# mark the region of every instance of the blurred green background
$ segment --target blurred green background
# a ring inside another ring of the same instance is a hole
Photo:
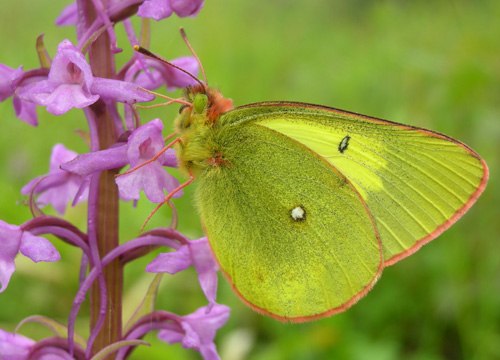
[[[500,189],[499,185],[500,116],[500,1],[401,1],[264,0],[256,1],[208,0],[196,20],[173,18],[152,25],[151,50],[171,58],[189,54],[176,29],[182,24],[203,63],[211,85],[219,88],[238,105],[267,100],[293,100],[321,104],[436,130],[467,143],[485,159],[491,169],[489,185],[477,203],[457,224],[412,256],[385,270],[381,280],[368,295],[347,312],[314,323],[285,325],[255,313],[241,303],[225,281],[220,277],[218,301],[232,308],[230,321],[218,332],[216,342],[223,359],[500,359]],[[0,105],[1,130],[0,139],[0,218],[9,223],[21,224],[31,216],[19,191],[31,178],[46,173],[52,146],[59,141],[75,151],[83,152],[87,149],[73,129],[86,129],[83,113],[77,109],[57,118],[39,108],[40,125],[34,129],[14,118],[10,99]],[[63,256],[61,262],[34,264],[22,257],[17,258],[17,269],[7,290],[0,295],[0,328],[11,331],[21,319],[33,314],[43,314],[65,323],[77,286],[79,252],[55,240]],[[25,71],[38,66],[35,45],[36,36],[44,32],[47,50],[53,55],[59,42],[66,38],[76,40],[73,28],[55,28],[52,23],[68,1],[2,1],[0,16],[0,62],[12,67],[23,64]],[[157,302],[160,308],[185,315],[206,303],[199,288],[193,269],[172,277],[165,275]],[[138,303],[153,276],[144,273],[144,267],[156,254],[126,268],[124,300],[127,316]],[[142,200],[136,210],[128,203],[121,206],[121,241],[134,238],[153,206]],[[153,335],[148,338],[155,346],[136,350],[133,359],[199,359],[197,352],[159,343]],[[184,198],[176,202],[180,216],[179,229],[195,239],[203,235],[189,190]],[[142,111],[143,120],[160,116],[168,127],[178,110],[174,108]],[[85,204],[69,210],[67,217],[85,231]],[[20,332],[36,339],[51,335],[42,325],[28,324]],[[122,26],[118,24],[117,29],[124,52],[118,56],[118,63],[123,64],[131,54]],[[166,207],[152,219],[150,226],[168,226],[171,212]],[[88,312],[84,307],[77,322],[78,332],[88,335]]]

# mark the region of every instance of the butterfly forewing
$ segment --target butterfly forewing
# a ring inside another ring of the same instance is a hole
[[[364,199],[375,221],[383,248],[384,261],[389,265],[417,250],[422,245],[436,237],[460,217],[473,204],[485,187],[488,175],[486,164],[473,150],[458,141],[434,132],[324,107],[299,103],[259,103],[236,109],[233,117],[275,130],[303,144],[331,164],[351,182]]]

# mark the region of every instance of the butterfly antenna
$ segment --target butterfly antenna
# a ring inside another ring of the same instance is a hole
[[[188,47],[192,54],[196,60],[202,72],[205,83],[206,84],[208,84],[206,74],[200,60],[199,59],[191,45],[183,28],[181,26],[180,29],[181,36]]]
[[[187,71],[175,65],[161,57],[138,45],[134,45],[133,48],[136,51],[142,54],[155,59],[164,63],[184,73],[189,76],[197,82],[205,89],[205,85],[196,77]],[[199,64],[199,60],[197,58],[198,62]]]

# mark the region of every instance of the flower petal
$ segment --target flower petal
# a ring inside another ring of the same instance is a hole
[[[200,338],[198,334],[193,330],[189,323],[185,322],[182,322],[181,325],[182,329],[184,330],[185,334],[182,340],[182,346],[185,348],[190,348],[199,349],[201,345]]]
[[[40,261],[51,262],[60,260],[60,255],[51,242],[46,239],[42,237],[36,236],[26,231],[22,235],[21,241],[20,252],[25,256],[29,258],[36,263]]]
[[[202,8],[205,0],[170,0],[172,10],[180,17],[195,17]]]
[[[150,69],[148,74],[143,71],[138,74],[134,80],[135,84],[149,90],[154,90],[158,88],[164,84],[164,77],[161,72],[156,69]]]
[[[58,17],[55,22],[56,26],[72,26],[77,24],[78,18],[77,9],[77,5],[76,0],[75,2],[70,4],[71,5],[66,6]]]
[[[144,190],[146,196],[152,203],[162,203],[165,198],[164,188],[168,192],[170,192],[179,186],[179,182],[166,171],[161,164],[155,163],[150,163],[138,169],[131,173],[121,176],[116,179],[116,182],[119,188],[120,194],[124,200],[139,200],[141,190]],[[175,193],[172,197],[176,198],[181,197],[183,193],[182,190]]]
[[[146,270],[148,272],[157,273],[161,273],[166,272],[173,275],[190,267],[192,263],[191,258],[189,247],[185,245],[180,247],[177,251],[159,254],[152,262],[147,265]]]
[[[92,95],[84,91],[84,90],[80,85],[68,84],[62,84],[55,89],[51,94],[39,94],[37,98],[39,105],[46,106],[47,111],[57,116],[64,114],[73,108],[84,108],[94,103],[99,99],[99,95]]]
[[[3,292],[6,288],[15,269],[15,265],[14,260],[18,252],[21,243],[22,231],[19,226],[8,224],[0,219],[0,249],[1,247],[0,256],[0,279],[1,287],[0,292]]]
[[[0,329],[0,354],[2,359],[9,360],[22,360],[27,359],[29,352],[31,348],[35,343],[35,341],[19,334],[13,334]]]
[[[38,126],[38,119],[36,109],[36,104],[23,100],[16,95],[14,95],[12,101],[16,116],[20,120],[33,126]]]
[[[166,342],[170,344],[178,343],[182,342],[182,340],[184,336],[184,334],[180,332],[168,329],[164,329],[160,331],[159,331],[158,335],[157,335],[159,339]]]
[[[201,343],[206,344],[210,343],[215,339],[216,330],[223,326],[228,320],[230,313],[230,308],[224,305],[218,304],[215,303],[211,311],[207,313],[207,307],[202,307],[196,310],[195,312],[184,317],[184,321],[189,322],[192,328],[199,334]]]
[[[78,154],[75,152],[66,148],[63,144],[58,143],[53,146],[51,154],[49,169],[50,173],[58,172],[62,172],[60,168],[60,165],[68,162],[76,158]]]
[[[126,143],[122,145],[104,150],[89,153],[81,154],[72,160],[62,164],[60,168],[66,171],[83,176],[89,175],[95,172],[118,168],[122,167],[128,164],[127,149]]]
[[[194,240],[189,242],[189,246],[195,269],[200,273],[219,268],[213,254],[207,237],[204,237],[198,240]]]
[[[200,353],[202,356],[204,360],[220,360],[220,356],[218,354],[214,343],[212,341],[211,343],[204,345],[200,347]]]
[[[153,119],[153,120],[135,130],[129,137],[128,142],[127,156],[132,167],[134,167],[152,158],[157,153],[164,148],[165,145],[163,140],[162,131],[164,126],[160,119]],[[158,160],[162,163],[164,155],[161,155]]]
[[[144,17],[151,18],[157,21],[170,17],[172,15],[172,11],[169,0],[146,0],[138,9],[137,15],[140,17]]]
[[[139,200],[141,190],[144,190],[147,198],[154,203],[162,203],[165,198],[164,190],[171,192],[179,186],[178,180],[169,174],[162,165],[167,155],[163,152],[156,161],[145,165],[130,173],[119,176],[116,180],[121,195],[124,200]],[[131,169],[142,164],[151,159],[165,147],[162,135],[163,124],[159,119],[155,119],[133,131],[128,140],[127,154]],[[172,195],[175,198],[182,196],[182,189]]]
[[[164,153],[164,157],[162,163],[163,166],[171,167],[176,168],[178,167],[178,161],[175,150],[173,149],[169,149]]]
[[[12,82],[16,79],[21,77],[23,73],[22,66],[16,69],[11,68],[5,65],[0,63],[0,102],[2,102],[14,94],[15,89],[12,85]]]
[[[202,290],[209,303],[207,307],[207,311],[210,312],[215,303],[217,291],[218,282],[217,271],[209,271],[211,272],[199,273],[198,278],[199,283]]]
[[[85,57],[69,40],[63,40],[58,46],[57,52],[52,63],[48,78],[51,91],[53,91],[62,84],[69,84],[80,85],[85,92],[89,93],[93,80],[92,70]]]
[[[51,156],[50,166],[50,170],[48,174],[34,179],[24,186],[21,191],[23,195],[28,195],[32,192],[35,194],[41,194],[36,201],[42,206],[52,204],[59,214],[64,214],[67,204],[78,196],[77,202],[85,201],[88,197],[88,184],[83,176],[76,175],[64,170],[60,169],[61,162],[67,162],[76,157],[76,153],[67,149],[61,144],[56,144],[53,148]]]
[[[178,88],[183,88],[188,86],[197,84],[197,81],[188,75],[172,67],[168,66],[166,70],[165,82],[166,82],[168,92],[169,91],[174,91]],[[186,56],[187,57],[182,57],[172,60],[172,64],[173,64],[181,68],[195,77],[197,77],[199,72],[198,63],[194,57]]]
[[[106,100],[114,101],[129,104],[133,104],[143,102],[148,102],[154,100],[155,96],[140,89],[136,84],[123,81],[100,78],[95,78],[91,88],[91,93],[97,94]]]

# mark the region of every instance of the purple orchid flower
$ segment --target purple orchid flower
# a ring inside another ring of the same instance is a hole
[[[15,264],[14,260],[19,252],[36,263],[40,261],[52,262],[60,260],[60,255],[53,245],[46,239],[42,237],[36,236],[18,226],[8,224],[0,219],[0,249],[0,280],[1,286],[0,293],[5,290],[15,269]]]
[[[54,59],[47,79],[32,84],[23,88],[18,95],[23,99],[47,107],[47,111],[55,115],[61,115],[73,108],[84,108],[94,103],[100,98],[109,101],[114,101],[129,104],[151,101],[155,97],[141,90],[134,84],[116,80],[93,77],[92,71],[83,54],[67,39],[59,44],[57,53]]]
[[[179,88],[184,88],[190,85],[198,84],[193,78],[182,72],[157,60],[148,58],[144,60],[145,64],[154,69],[147,73],[141,72],[135,79],[135,83],[140,86],[147,89],[152,90],[156,89],[165,84],[168,91],[174,91]],[[170,62],[186,71],[196,77],[199,72],[198,64],[195,58],[186,56],[175,59]],[[140,64],[137,63],[135,68],[128,70],[132,73],[136,73],[140,68]]]
[[[98,171],[122,167],[129,164],[133,168],[149,160],[157,153],[164,148],[165,144],[162,136],[163,124],[159,119],[155,119],[140,127],[131,133],[127,144],[104,150],[80,155],[68,163],[64,164],[61,168],[78,175],[86,176]],[[120,176],[116,180],[122,199],[127,200],[139,200],[142,189],[150,201],[156,203],[163,203],[165,196],[164,190],[170,192],[179,186],[179,182],[165,170],[164,166],[177,167],[177,162],[174,149],[169,149],[156,160],[128,174]],[[175,193],[173,197],[182,197],[182,190]]]
[[[195,17],[202,8],[205,0],[146,0],[139,8],[137,14],[138,16],[151,18],[157,21],[170,17],[174,11],[179,17]]]
[[[55,24],[58,26],[71,26],[76,25],[78,21],[77,4],[76,2],[75,2],[65,7],[56,20]]]
[[[22,360],[27,359],[31,348],[35,343],[35,341],[19,334],[10,333],[0,329],[0,354],[2,359],[9,360]]]
[[[13,69],[5,65],[0,63],[0,102],[1,102],[12,96],[13,98],[13,106],[17,117],[21,120],[33,126],[37,126],[38,122],[36,111],[36,105],[30,102],[20,99],[16,92],[16,86],[23,75],[23,68],[21,65],[18,69]]]
[[[193,265],[197,272],[200,285],[209,303],[207,310],[209,311],[215,305],[215,301],[218,283],[217,274],[219,267],[210,247],[207,236],[203,238],[189,242],[185,245],[183,245],[176,251],[160,254],[146,267],[146,271],[156,273],[166,272],[173,275],[188,268]]]
[[[2,102],[13,95],[15,90],[12,86],[13,80],[21,75],[23,71],[21,65],[18,69],[14,69],[0,63],[0,102]]]
[[[74,204],[87,200],[88,196],[88,183],[84,177],[73,174],[60,168],[60,165],[74,159],[77,155],[77,153],[67,149],[63,144],[57,144],[53,147],[50,162],[49,174],[35,178],[22,188],[21,192],[23,195],[36,194],[42,194],[37,198],[37,203],[42,207],[51,204],[60,215],[64,215],[68,201],[72,200]]]
[[[50,344],[53,343],[57,343],[57,341],[50,341],[46,343],[44,347],[37,347],[38,344],[33,340],[19,334],[10,333],[0,329],[0,355],[2,360],[26,360],[30,359],[51,360],[68,360],[75,359],[66,352],[66,351],[55,345],[61,345],[59,344]]]
[[[180,328],[176,329],[164,329],[159,331],[158,338],[170,344],[177,343],[182,343],[183,348],[191,348],[199,351],[205,360],[219,360],[220,358],[216,350],[214,342],[216,331],[226,323],[230,314],[230,309],[223,305],[215,304],[209,312],[207,307],[202,307],[198,309],[193,313],[189,315],[181,317],[179,322]]]

